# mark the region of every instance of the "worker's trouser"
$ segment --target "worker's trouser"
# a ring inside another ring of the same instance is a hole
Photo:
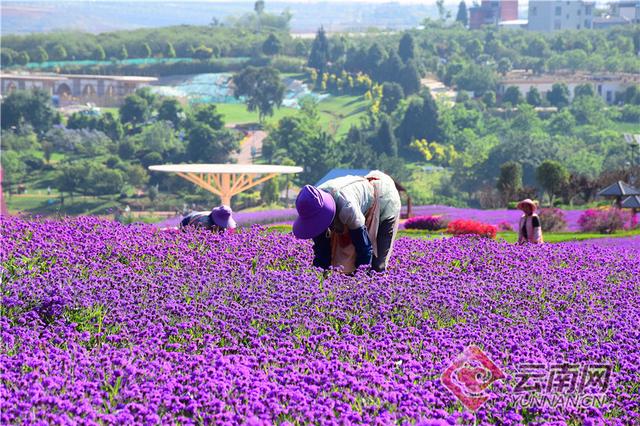
[[[378,256],[373,256],[372,261],[372,269],[378,272],[382,272],[386,269],[390,255],[391,255],[393,242],[396,234],[398,222],[397,218],[391,218],[380,222],[377,235],[377,250]]]

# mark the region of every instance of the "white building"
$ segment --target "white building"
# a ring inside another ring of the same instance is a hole
[[[545,0],[530,0],[528,6],[528,29],[534,31],[549,32],[568,29],[573,29],[575,30],[592,28],[593,16],[595,5],[594,1],[573,0],[567,1]]]
[[[563,83],[567,85],[570,95],[570,100],[574,98],[575,89],[578,85],[589,84],[593,86],[595,93],[601,97],[606,103],[611,104],[615,102],[617,93],[622,93],[630,86],[640,84],[640,74],[628,74],[624,73],[608,74],[584,74],[580,73],[574,74],[559,74],[537,75],[519,70],[517,70],[508,74],[499,82],[497,95],[502,96],[508,87],[516,86],[524,97],[533,86],[539,91],[543,98],[552,88],[553,84],[558,83]]]

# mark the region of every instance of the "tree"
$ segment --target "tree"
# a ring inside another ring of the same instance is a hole
[[[503,196],[505,203],[512,200],[516,197],[517,193],[522,187],[522,183],[523,171],[520,163],[513,161],[509,161],[502,164],[500,168],[500,174],[497,183],[497,188]]]
[[[44,89],[35,89],[30,91],[19,90],[8,95],[2,102],[0,109],[0,121],[2,129],[7,129],[13,127],[22,128],[26,125],[32,126],[36,131],[41,132],[47,131],[52,125],[60,122],[60,114],[52,107],[50,95]]]
[[[415,61],[410,60],[404,68],[402,69],[399,82],[403,89],[405,95],[409,96],[416,93],[420,90],[421,84],[421,77],[417,67],[414,62]]]
[[[133,94],[126,97],[123,104],[119,110],[120,120],[122,124],[131,124],[134,126],[146,122],[149,115],[149,105],[146,99],[143,98],[137,94]]]
[[[479,58],[483,51],[483,45],[481,41],[476,38],[474,38],[468,43],[467,48],[467,52],[470,58],[477,60],[477,58]]]
[[[28,54],[29,53],[22,51],[24,52],[21,52],[15,57],[14,62],[19,65],[26,65],[30,62],[30,58]]]
[[[51,57],[54,59],[59,61],[64,60],[67,58],[67,52],[65,48],[62,44],[56,44],[53,48],[53,49]]]
[[[466,4],[464,0],[459,3],[458,10],[456,17],[456,21],[462,24],[463,27],[467,27],[468,23],[468,14]]]
[[[183,109],[177,99],[173,98],[166,98],[168,99],[163,99],[158,109],[158,114],[157,116],[158,120],[163,120],[171,122],[176,129],[180,127],[183,111]]]
[[[487,107],[491,107],[495,106],[496,102],[496,97],[495,92],[492,91],[488,91],[484,93],[482,97],[482,101]]]
[[[451,14],[449,11],[447,11],[444,5],[444,0],[436,0],[436,5],[438,10],[439,20],[444,22],[446,19],[450,18]]]
[[[106,59],[106,54],[103,47],[101,45],[97,45],[94,51],[93,58],[94,59],[100,61],[102,61]]]
[[[295,44],[294,49],[295,56],[302,57],[306,57],[308,54],[308,49],[306,44],[302,40],[298,40]]]
[[[534,106],[535,107],[539,107],[542,103],[542,98],[539,91],[538,91],[536,87],[532,86],[531,86],[529,91],[527,93],[526,98],[526,102],[530,105]]]
[[[497,66],[497,70],[501,75],[505,76],[512,68],[512,64],[509,58],[503,57],[498,62]]]
[[[236,152],[239,148],[239,141],[236,135],[233,131],[227,129],[219,130],[215,130],[203,123],[197,123],[190,130],[188,135],[187,158],[191,161],[209,163],[226,163],[230,161],[232,153]]]
[[[330,52],[329,40],[327,38],[323,27],[320,27],[312,44],[307,66],[317,69],[320,76],[325,72],[325,69],[329,60]]]
[[[176,53],[173,45],[171,42],[167,42],[164,52],[164,57],[169,58],[174,58],[176,57]]]
[[[56,186],[61,193],[66,192],[73,198],[73,192],[83,192],[86,187],[86,178],[89,167],[89,163],[85,161],[80,162],[68,163],[62,165],[54,181]]]
[[[32,59],[36,62],[44,62],[48,61],[48,54],[46,51],[42,46],[38,46],[38,47],[35,52],[32,56]]]
[[[391,51],[387,58],[381,66],[381,70],[380,75],[381,81],[395,82],[400,80],[401,72],[404,67],[402,61],[398,55],[395,51]]]
[[[260,197],[263,203],[269,205],[278,202],[280,197],[279,193],[280,191],[278,178],[272,178],[263,183],[260,192]]]
[[[265,55],[272,56],[279,54],[282,49],[282,44],[278,37],[275,34],[271,33],[264,42],[262,46],[262,50]]]
[[[201,44],[201,45],[193,49],[193,53],[192,54],[194,58],[203,60],[210,59],[213,55],[213,49]]]
[[[417,139],[425,139],[430,142],[435,142],[442,141],[443,135],[438,109],[436,104],[429,90],[425,89],[418,98],[411,101],[397,129],[397,133],[401,143],[401,151],[405,154],[410,152],[409,148],[411,143]]]
[[[381,66],[385,58],[385,54],[382,48],[378,43],[374,43],[367,51],[366,61],[364,67],[367,73],[377,80],[381,77],[380,72]]]
[[[380,125],[374,139],[374,143],[372,144],[378,154],[384,153],[391,157],[396,157],[398,153],[398,148],[395,136],[393,132],[391,121],[388,116],[383,116],[380,120]]]
[[[551,91],[547,92],[546,97],[550,104],[558,108],[563,108],[569,105],[569,98],[570,94],[567,85],[564,83],[553,83]]]
[[[222,114],[218,112],[217,108],[215,104],[205,104],[198,106],[195,110],[194,117],[196,121],[206,124],[214,130],[220,130],[224,127],[224,123]]]
[[[122,45],[120,50],[118,54],[118,58],[122,60],[124,60],[128,58],[128,53],[127,49],[125,45]]]
[[[390,114],[395,111],[398,106],[400,102],[404,97],[404,92],[402,88],[403,87],[396,83],[385,82],[382,87],[382,95],[381,108],[384,113]]]
[[[284,95],[285,87],[281,81],[279,72],[276,68],[268,67],[257,68],[249,66],[234,76],[233,80],[236,87],[235,93],[235,97],[246,96],[247,107],[251,111],[259,111],[259,120],[262,122],[266,116],[272,116],[275,108],[281,105]]]
[[[20,158],[20,155],[14,151],[7,151],[3,150],[0,160],[2,166],[3,180],[11,194],[14,186],[22,181],[26,172],[26,167],[24,163]]]
[[[398,54],[405,64],[409,61],[414,59],[415,55],[415,45],[414,40],[410,33],[405,32],[400,40],[399,45]]]
[[[581,84],[576,86],[574,90],[574,100],[580,97],[591,97],[595,96],[595,92],[593,88],[593,85],[588,83],[584,83],[586,84]]]
[[[148,43],[144,43],[142,47],[142,56],[145,58],[150,58],[152,55],[152,50],[149,44]]]
[[[84,189],[84,192],[89,195],[100,196],[104,195],[119,194],[123,189],[126,179],[123,171],[116,169],[112,169],[102,164],[96,163],[91,163],[86,179],[86,185]]]
[[[523,102],[523,98],[517,86],[511,86],[506,89],[502,99],[503,103],[509,103],[513,106],[517,106]]]
[[[549,197],[550,205],[554,206],[554,197],[559,194],[563,187],[568,182],[569,174],[565,167],[559,162],[551,160],[544,160],[536,170],[536,179],[541,186],[547,193]]]

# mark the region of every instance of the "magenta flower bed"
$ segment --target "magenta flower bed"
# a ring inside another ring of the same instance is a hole
[[[640,375],[640,266],[636,251],[560,244],[518,246],[486,239],[456,238],[429,240],[401,238],[396,244],[387,274],[326,275],[311,266],[311,244],[288,235],[264,234],[259,227],[229,235],[200,232],[160,232],[150,225],[128,226],[86,217],[59,221],[28,222],[15,217],[1,219],[2,310],[0,317],[0,424],[317,424],[474,424],[474,418],[443,385],[439,377],[468,344],[478,344],[506,375],[487,390],[490,399],[477,411],[477,424],[540,424],[553,421],[574,424],[638,424],[640,420],[638,382]],[[533,407],[524,410],[510,401],[518,381],[518,368],[526,363],[560,363],[613,365],[605,406],[585,410]]]
[[[511,225],[514,230],[518,228],[519,219],[522,214],[521,210],[496,209],[498,210],[487,210],[464,208],[436,205],[418,206],[412,209],[412,215],[443,215],[447,220],[464,219],[470,219],[498,226],[502,224],[502,228],[507,223]],[[563,210],[567,224],[567,231],[579,231],[578,219],[585,210]]]
[[[570,242],[560,243],[569,245],[582,246],[587,245],[599,247],[604,247],[635,250],[640,252],[640,235],[636,235],[629,237],[611,237],[599,238]]]

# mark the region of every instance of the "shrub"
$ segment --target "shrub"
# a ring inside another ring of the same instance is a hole
[[[446,228],[448,223],[442,216],[434,216],[427,215],[423,216],[418,216],[410,218],[404,223],[405,229],[414,229],[434,231],[440,229]]]
[[[567,224],[564,213],[561,209],[552,207],[550,208],[543,208],[539,210],[538,215],[540,218],[542,230],[545,232],[560,232],[566,230]]]
[[[608,234],[624,228],[626,224],[631,224],[630,215],[629,213],[617,208],[605,208],[603,209],[588,209],[582,214],[578,220],[578,225],[583,232],[597,232],[605,234]]]
[[[454,235],[477,235],[483,237],[495,239],[497,231],[496,227],[492,225],[472,220],[458,219],[449,223],[447,229],[447,233]]]

